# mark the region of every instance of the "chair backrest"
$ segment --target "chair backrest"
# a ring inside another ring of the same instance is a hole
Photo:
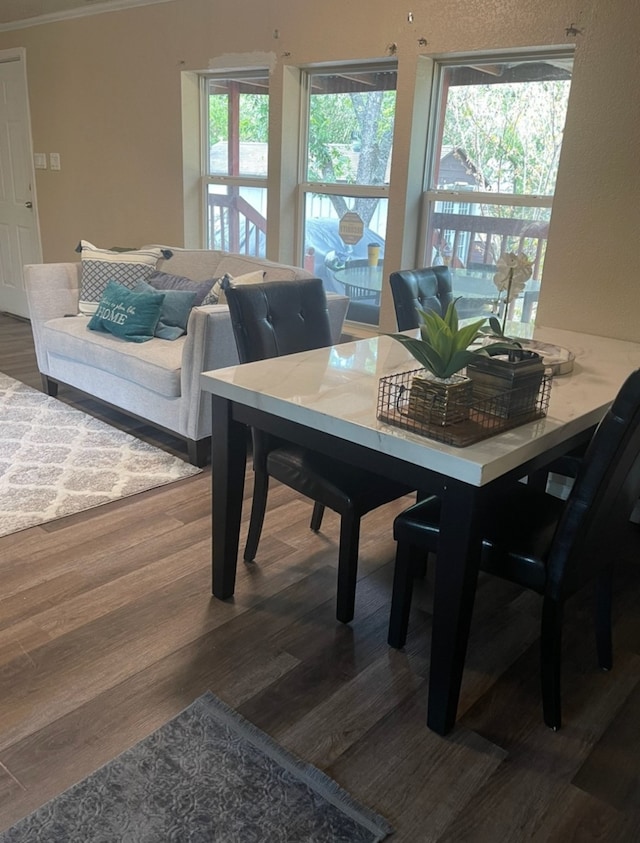
[[[307,278],[291,281],[275,282],[230,286],[226,291],[226,299],[228,304],[240,362],[245,363],[332,345],[331,333],[325,293],[322,280],[317,278]]]
[[[411,270],[402,270],[391,273],[390,278],[398,329],[400,331],[416,328],[421,324],[418,310],[433,311],[443,317],[449,305],[453,301],[452,282],[449,267],[444,265]]]
[[[640,547],[640,535],[637,524],[631,522],[630,517],[640,496],[640,368],[629,376],[620,389],[612,405],[599,424],[587,449],[553,540],[548,561],[548,583],[553,597],[567,597],[618,555],[627,546]]]

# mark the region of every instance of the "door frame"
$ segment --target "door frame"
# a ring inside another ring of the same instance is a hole
[[[22,72],[26,102],[26,123],[28,150],[30,166],[29,173],[33,206],[34,220],[35,250],[38,262],[42,262],[42,247],[37,190],[36,175],[34,161],[33,143],[29,89],[27,69],[27,52],[25,47],[13,47],[0,50],[0,64],[19,61]]]

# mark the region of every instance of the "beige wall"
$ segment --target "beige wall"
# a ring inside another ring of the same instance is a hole
[[[37,171],[37,196],[45,260],[69,260],[80,237],[104,246],[162,242],[180,245],[184,237],[181,102],[181,72],[255,63],[255,56],[268,57],[273,66],[274,106],[281,112],[282,89],[291,85],[282,65],[383,57],[396,43],[399,75],[396,157],[393,164],[386,269],[391,270],[412,261],[410,229],[415,223],[415,183],[406,184],[416,166],[409,156],[416,76],[424,72],[418,56],[576,43],[575,70],[551,228],[538,323],[640,340],[636,249],[638,218],[639,177],[635,159],[640,143],[640,115],[633,92],[640,74],[637,34],[640,29],[640,4],[635,0],[478,0],[421,0],[411,5],[415,22],[407,23],[407,7],[383,0],[327,0],[312,4],[298,0],[217,0],[176,0],[168,3],[0,33],[0,48],[26,47],[34,150],[61,153],[62,171]],[[279,179],[274,192],[285,222],[292,206],[291,179],[283,173],[288,157],[279,157],[271,174]],[[565,30],[573,22],[583,33],[568,38]],[[290,238],[276,229],[277,241],[286,250]]]

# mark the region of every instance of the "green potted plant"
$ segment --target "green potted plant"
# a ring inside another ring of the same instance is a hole
[[[471,379],[459,373],[478,355],[487,356],[500,350],[507,351],[515,347],[513,343],[503,341],[471,349],[471,345],[482,335],[480,330],[485,323],[485,318],[460,326],[456,306],[457,298],[448,307],[444,317],[433,311],[420,311],[420,339],[402,334],[390,334],[392,338],[403,344],[425,370],[413,376],[407,413],[416,419],[420,418],[439,425],[450,424],[467,418],[472,399],[473,385]]]

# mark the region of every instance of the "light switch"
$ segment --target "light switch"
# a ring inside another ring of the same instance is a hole
[[[60,170],[61,168],[60,153],[50,153],[49,157],[50,161],[50,166],[51,170]]]
[[[47,169],[47,158],[46,153],[34,153],[34,165],[35,169]]]

